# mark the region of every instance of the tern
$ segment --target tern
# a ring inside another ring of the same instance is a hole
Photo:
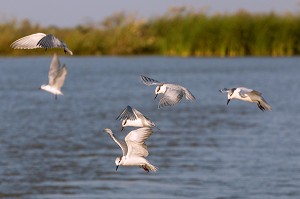
[[[116,120],[120,120],[122,121],[121,126],[122,124],[121,131],[127,126],[140,127],[151,127],[149,128],[156,127],[156,126],[151,120],[142,114],[142,113],[128,105],[121,113],[116,119]]]
[[[63,42],[54,36],[55,35],[49,34],[40,33],[36,33],[21,38],[13,42],[10,46],[14,49],[28,49],[45,48],[46,50],[49,48],[63,48],[65,53],[67,53],[67,52],[71,55],[73,55],[72,51],[68,49],[67,45]]]
[[[167,106],[172,106],[180,102],[185,95],[185,99],[190,101],[195,99],[194,95],[186,88],[180,85],[168,83],[160,82],[151,78],[141,75],[141,79],[145,85],[151,86],[152,85],[156,85],[155,94],[156,94],[154,100],[158,95],[159,94],[163,94],[163,95],[160,100],[157,108],[161,108]]]
[[[61,91],[61,87],[63,86],[67,73],[67,69],[65,63],[61,68],[60,66],[60,62],[57,55],[55,53],[54,55],[51,62],[49,71],[48,75],[49,83],[46,85],[41,85],[40,89],[44,90],[51,93],[55,95],[55,99],[57,99],[57,95],[63,95],[63,93]]]
[[[227,105],[228,105],[231,99],[238,99],[244,101],[255,103],[256,103],[260,110],[264,111],[265,110],[272,110],[272,108],[261,95],[263,94],[255,90],[243,87],[236,87],[238,88],[233,88],[229,89],[225,88],[220,90],[219,91],[223,93],[228,93],[227,96],[228,100],[227,101]]]
[[[148,172],[151,171],[156,172],[157,168],[151,164],[145,159],[148,155],[147,145],[146,147],[145,141],[153,132],[151,128],[147,127],[143,127],[129,132],[125,138],[125,143],[121,141],[118,140],[114,135],[111,129],[107,128],[103,130],[108,133],[113,140],[114,141],[119,145],[123,153],[123,155],[115,159],[116,169],[117,170],[120,165],[123,166],[138,166]]]

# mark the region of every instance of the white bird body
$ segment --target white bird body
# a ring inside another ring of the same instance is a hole
[[[55,95],[63,95],[63,93],[61,92],[62,91],[52,86],[48,85],[43,85],[42,84],[41,89],[46,91]]]
[[[257,104],[258,106],[262,111],[267,110],[272,110],[272,108],[261,95],[263,94],[255,90],[243,87],[238,87],[236,88],[229,89],[225,88],[220,90],[220,92],[227,92],[227,97],[228,99],[227,104],[229,103],[231,99],[236,99]]]
[[[10,46],[15,49],[27,49],[46,48],[44,49],[53,48],[64,48],[64,52],[66,53],[67,52],[71,55],[73,55],[72,51],[68,49],[67,45],[63,42],[51,34],[45,35],[47,34],[41,33],[36,33],[21,38],[13,42]]]
[[[157,85],[155,91],[156,96],[154,97],[156,98],[158,94],[163,94],[163,95],[160,100],[157,108],[161,108],[165,106],[172,106],[180,102],[185,95],[186,100],[190,101],[195,100],[195,98],[193,94],[186,88],[180,85],[167,83],[160,82],[151,78],[141,75],[141,78],[144,84],[149,86],[152,85]]]
[[[63,86],[67,73],[67,69],[65,65],[64,64],[61,68],[60,65],[60,63],[57,55],[55,53],[54,55],[51,62],[48,77],[49,81],[48,85],[43,85],[39,88],[41,89],[53,94],[54,94],[56,99],[57,99],[57,95],[63,95],[63,93],[61,91],[61,87]]]
[[[122,131],[124,127],[128,126],[137,127],[151,127],[151,128],[156,126],[150,119],[145,116],[140,112],[136,109],[135,109],[128,105],[121,113],[116,119],[118,119],[122,121],[122,126],[121,131]]]
[[[119,145],[122,150],[123,154],[122,156],[116,158],[115,162],[116,166],[116,171],[120,165],[123,166],[138,166],[142,168],[147,172],[152,171],[157,171],[157,168],[150,163],[145,158],[149,155],[145,141],[153,132],[151,128],[145,127],[144,127],[129,132],[125,138],[125,143],[116,139],[111,129],[105,128],[104,131],[108,133],[113,140]]]

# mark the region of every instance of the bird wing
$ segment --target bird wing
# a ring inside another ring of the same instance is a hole
[[[195,100],[196,98],[194,96],[187,88],[183,87],[181,88],[183,89],[186,99],[189,100]]]
[[[48,72],[49,85],[54,85],[54,83],[55,79],[58,74],[60,66],[60,62],[58,56],[55,54],[54,54],[50,65],[49,74]]]
[[[219,92],[223,93],[227,93],[231,90],[227,88],[222,88],[224,89],[220,89]]]
[[[41,39],[40,40],[37,44],[37,46],[39,46],[43,48],[62,48],[66,47],[66,44],[51,34],[49,34],[45,36]]]
[[[59,89],[61,89],[62,85],[63,86],[67,73],[67,69],[65,63],[60,70],[59,71],[59,72],[54,80],[54,86]]]
[[[262,96],[263,95],[259,92],[254,90],[252,91],[247,93],[247,96],[251,99],[255,101],[258,100],[263,99]]]
[[[132,108],[132,110],[133,112],[137,119],[138,118],[142,118],[140,119],[145,118],[146,118],[143,114],[136,109]]]
[[[158,108],[161,108],[165,106],[172,106],[180,102],[184,95],[184,90],[182,89],[173,89],[169,87],[168,87],[165,93],[161,99],[160,99],[159,103]]]
[[[247,95],[248,97],[248,94],[254,90],[243,87],[239,87],[241,88],[237,88],[238,90],[239,95],[243,98],[245,98]]]
[[[112,129],[106,128],[103,130],[108,133],[112,139],[114,141],[118,144],[121,149],[123,153],[123,157],[124,156],[127,154],[128,150],[127,146],[124,142],[120,141],[117,139],[116,138],[111,130]]]
[[[259,96],[263,96],[261,95],[263,94],[255,90],[253,90],[249,93],[254,94]]]
[[[127,120],[125,119],[132,120],[136,120],[137,118],[137,117],[134,112],[135,108],[133,111],[133,108],[128,105],[120,114],[116,119],[117,120]]]
[[[21,38],[13,42],[10,46],[15,49],[28,49],[41,48],[41,46],[37,45],[41,39],[45,37],[47,35],[43,33],[35,33]]]
[[[153,132],[151,128],[147,127],[142,127],[144,128],[139,128],[130,132],[125,138],[125,141],[128,147],[128,151],[127,156],[135,156],[146,157],[148,156],[148,152],[147,147],[145,143],[145,140],[150,137],[150,136]]]
[[[150,118],[147,117],[140,112],[136,109],[133,108],[133,111],[137,118],[141,119],[143,123],[144,120],[146,120],[147,123],[148,121],[150,125],[155,126],[156,126],[154,122],[152,122]]]
[[[147,86],[154,85],[159,85],[163,84],[163,83],[148,77],[141,75],[141,77],[140,75],[141,79],[145,85],[149,85]]]

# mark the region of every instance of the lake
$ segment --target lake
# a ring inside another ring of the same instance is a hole
[[[64,95],[55,100],[54,96],[38,89],[43,84],[48,83],[48,71],[52,57],[40,57],[0,58],[0,198],[63,199],[71,199],[120,198],[124,199],[139,198],[165,199],[172,198],[237,199],[260,199],[264,198],[293,199],[300,199],[300,91],[300,57],[286,58],[188,58],[166,57],[80,57],[62,56],[59,60],[67,65],[68,73],[63,90]],[[121,140],[133,128],[127,128],[119,133],[120,121],[114,120],[127,105],[134,107],[154,121],[158,127],[147,141],[149,152],[148,160],[159,169],[156,173],[147,173],[137,167],[121,167],[115,172],[115,158],[121,155],[121,150],[102,129],[110,127]],[[183,101],[176,106],[157,109],[158,99],[154,100],[154,86],[146,86],[140,81],[139,75],[144,75],[160,81],[180,84],[188,88],[197,99],[193,102]],[[229,88],[241,86],[259,90],[274,110],[262,112],[256,104],[233,100],[226,106],[227,96],[217,91],[225,87]]]

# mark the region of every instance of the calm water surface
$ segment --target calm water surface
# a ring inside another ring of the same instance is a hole
[[[285,199],[300,198],[300,96],[299,92],[300,72],[300,58],[174,58],[152,57],[68,57],[60,57],[68,68],[68,75],[63,89],[64,95],[55,100],[53,96],[37,89],[42,84],[48,83],[47,75],[51,57],[0,58],[0,198],[68,199],[120,198],[124,199],[139,198],[164,198],[253,199],[272,198]],[[159,127],[147,142],[150,154],[148,159],[159,168],[158,173],[145,173],[142,169],[131,167],[121,167],[116,173],[114,161],[122,152],[102,129],[111,127],[119,138],[123,138],[131,128],[119,133],[120,123],[114,119],[126,105],[131,105],[152,119]],[[139,78],[140,73],[161,81],[178,83],[189,88],[198,100],[194,102],[181,102],[178,106],[158,110],[154,95],[154,87],[148,87],[142,84]],[[273,111],[263,112],[254,104],[234,100],[226,107],[226,95],[218,92],[220,88],[242,86],[259,90],[273,107]]]

